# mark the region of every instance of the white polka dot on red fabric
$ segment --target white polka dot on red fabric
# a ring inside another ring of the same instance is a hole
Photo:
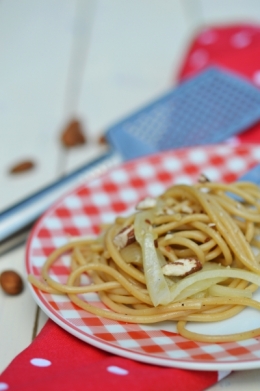
[[[205,45],[209,45],[215,42],[216,42],[217,38],[217,33],[215,31],[211,30],[206,30],[202,32],[198,38],[199,43]]]
[[[108,368],[107,366],[107,371],[114,374],[119,375],[126,375],[130,372],[129,371],[123,368],[116,366],[109,366]]]
[[[208,59],[209,56],[207,51],[203,49],[198,49],[192,53],[190,57],[190,61],[191,65],[197,68],[203,67],[207,63]]]
[[[253,75],[252,79],[254,83],[258,86],[260,86],[260,70],[257,70]]]
[[[1,382],[0,383],[0,391],[3,391],[9,389],[9,387],[7,383]]]
[[[231,45],[234,47],[239,48],[243,48],[249,46],[251,42],[251,38],[252,39],[250,34],[246,32],[241,31],[231,36]]]
[[[48,359],[38,358],[34,358],[30,360],[30,363],[35,366],[40,367],[47,367],[51,365],[52,364],[51,361],[47,360]]]

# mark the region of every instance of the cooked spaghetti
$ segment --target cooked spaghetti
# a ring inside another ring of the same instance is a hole
[[[53,252],[42,267],[42,281],[38,280],[35,276],[29,275],[29,281],[40,290],[55,294],[66,294],[71,301],[81,308],[96,315],[119,321],[145,324],[171,320],[176,321],[178,332],[186,338],[204,342],[215,342],[236,341],[260,335],[260,328],[238,334],[210,336],[195,333],[186,329],[186,322],[215,322],[230,318],[242,311],[246,306],[260,310],[260,303],[253,299],[252,295],[260,285],[260,265],[257,253],[260,246],[260,188],[253,183],[239,182],[225,184],[202,181],[193,186],[185,185],[174,185],[157,198],[147,198],[139,202],[134,213],[127,217],[117,217],[113,223],[106,227],[98,237],[93,239],[75,238],[62,247]],[[66,253],[70,253],[71,271],[65,284],[56,281],[49,274],[54,262]],[[95,306],[87,300],[87,293],[97,292],[104,307]],[[82,276],[88,274],[91,284],[83,284]]]

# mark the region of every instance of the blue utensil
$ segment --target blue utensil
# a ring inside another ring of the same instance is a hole
[[[246,80],[217,68],[210,68],[194,78],[185,82],[165,95],[160,99],[145,107],[109,129],[107,133],[107,137],[112,146],[128,159],[173,148],[219,143],[246,129],[259,120],[260,108],[260,91]]]
[[[244,79],[217,68],[210,68],[195,77],[184,82],[163,96],[127,118],[108,129],[106,133],[106,137],[110,145],[109,151],[103,156],[33,194],[0,214],[0,244],[18,231],[31,224],[55,201],[63,194],[84,181],[126,160],[169,149],[192,146],[219,143],[234,135],[239,133],[260,120],[260,91]]]

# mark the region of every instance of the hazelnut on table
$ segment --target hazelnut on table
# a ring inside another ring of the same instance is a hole
[[[12,295],[16,295],[20,294],[23,290],[23,281],[19,274],[16,272],[12,270],[7,270],[3,272],[2,272],[0,276],[0,284],[3,290],[6,294]]]

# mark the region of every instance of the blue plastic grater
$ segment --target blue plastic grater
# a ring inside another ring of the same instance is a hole
[[[111,148],[105,155],[75,171],[33,194],[0,214],[0,244],[18,231],[31,224],[55,201],[64,193],[86,180],[123,161],[156,152],[176,148],[217,143],[221,142],[232,136],[241,132],[260,120],[260,91],[255,87],[245,80],[228,72],[215,68],[209,68],[193,78],[186,81],[149,105],[108,129],[106,136]]]
[[[210,68],[194,78],[185,82],[148,106],[130,116],[121,122],[110,128],[107,133],[107,137],[111,145],[127,159],[169,149],[192,146],[219,143],[244,130],[259,120],[260,112],[260,91],[247,81],[228,72],[224,72],[217,68]]]

